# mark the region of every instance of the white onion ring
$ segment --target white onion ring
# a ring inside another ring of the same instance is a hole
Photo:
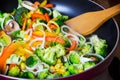
[[[24,41],[29,41],[32,35],[32,29],[28,29],[25,33],[25,34],[28,34],[28,38]]]
[[[102,56],[95,53],[96,54],[91,53],[87,53],[85,54],[80,57],[80,61],[83,63],[84,63],[88,61],[94,61],[90,58],[83,57],[86,55],[94,56],[99,57],[103,62],[104,58]]]
[[[20,30],[20,28],[17,22],[12,19],[11,19],[7,21],[6,26],[9,25],[9,26],[12,30],[10,32],[7,32],[7,34],[11,34],[13,32],[17,30]],[[5,28],[4,27],[4,29],[5,29]],[[13,28],[14,29],[12,29],[12,28]]]
[[[1,24],[1,27],[4,31],[4,25],[3,25],[5,20],[7,16],[6,16],[1,20],[3,20]],[[10,15],[12,18],[14,21],[14,17],[11,15]],[[5,26],[7,24],[6,22]]]
[[[48,31],[51,32],[52,32],[50,28],[48,27],[49,26],[44,23],[36,23],[34,24],[33,25],[33,30],[35,30],[37,26],[42,25],[47,28]]]
[[[44,38],[43,37],[41,38],[37,38],[31,41],[29,44],[31,46],[34,42],[39,41],[43,41]],[[32,47],[32,50],[35,50],[35,47]]]
[[[44,10],[45,8],[48,12],[49,10],[49,15],[52,15],[52,11],[48,8],[44,7]]]
[[[21,4],[22,6],[30,10],[36,11],[35,10],[38,8],[34,6],[35,7],[31,6],[34,4],[29,1],[22,1]]]
[[[65,34],[69,34],[62,29],[66,28],[71,32],[73,32],[71,33],[77,36],[82,37],[84,40],[85,41],[81,43],[85,43],[86,41],[85,37],[75,31],[68,26],[67,25],[63,25],[62,27],[61,25],[61,32]],[[79,41],[80,43],[80,40]]]

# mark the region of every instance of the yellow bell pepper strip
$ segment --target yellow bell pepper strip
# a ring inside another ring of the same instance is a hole
[[[27,28],[27,30],[31,28],[32,28],[33,23],[34,25],[35,20],[36,19],[32,20],[32,21]]]
[[[0,42],[2,43],[3,40],[3,45],[6,46],[8,46],[11,42],[11,37],[7,35],[4,31],[1,31],[0,34]],[[1,40],[2,40],[2,41],[1,42]]]
[[[10,55],[14,53],[14,52],[17,48],[17,43],[12,42],[10,45],[3,49],[3,52],[1,56],[0,57],[0,68],[2,73],[4,73],[6,69],[6,61],[9,57]]]
[[[32,34],[32,36],[41,37],[45,34],[41,31],[34,31]],[[58,35],[52,32],[45,32],[46,36],[56,36]]]
[[[49,1],[45,0],[40,4],[40,7],[44,7],[47,3]]]

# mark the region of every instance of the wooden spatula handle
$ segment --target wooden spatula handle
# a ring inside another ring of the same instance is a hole
[[[103,17],[105,15],[106,16],[107,15],[109,20],[109,17],[110,19],[112,15],[112,17],[120,13],[120,4],[118,4],[110,8],[106,9],[100,12],[104,13],[103,14]]]

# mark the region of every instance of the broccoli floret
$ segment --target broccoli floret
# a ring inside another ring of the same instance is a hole
[[[62,15],[61,16],[61,12],[60,14],[57,10],[53,10],[53,17],[58,19],[55,21],[59,26],[62,26],[64,24],[64,20],[65,22],[68,18],[68,16]]]
[[[23,78],[27,78],[34,79],[35,77],[35,76],[32,72],[28,71],[29,72],[21,72],[20,77]]]
[[[20,8],[18,8],[15,13],[14,16],[15,19],[18,23],[19,24],[22,26],[23,22],[22,18],[24,18],[22,17],[26,15],[23,13],[27,13],[28,11],[29,10],[23,7]],[[24,14],[24,15],[23,16],[23,14]]]
[[[50,47],[46,49],[39,49],[39,48],[35,50],[35,53],[41,60],[50,65],[54,65],[56,63],[56,59],[55,54],[51,49],[51,47]]]
[[[80,57],[78,53],[74,51],[70,51],[69,55],[70,53],[69,57],[69,61],[73,64],[79,64],[80,62]]]
[[[56,21],[55,22],[60,26],[62,26],[67,19],[68,21],[68,16],[58,16]]]
[[[20,71],[19,67],[17,66],[12,67],[8,72],[8,75],[11,76],[17,77],[19,75]]]
[[[87,44],[83,45],[79,45],[81,46],[77,48],[80,50],[79,54],[80,56],[86,53],[91,52],[92,52],[92,48],[91,50],[92,45],[90,44]]]
[[[79,70],[83,70],[83,65],[81,64],[70,64],[67,69],[68,69],[68,71],[72,74],[76,74],[80,72]]]
[[[38,77],[41,79],[46,79],[48,75],[49,71],[48,73],[48,70],[44,70],[46,71],[42,71],[40,72]]]
[[[77,74],[78,73],[78,69],[76,69],[73,65],[69,65],[68,67],[68,71],[72,74]]]
[[[102,39],[100,39],[97,35],[93,35],[90,39],[91,42],[93,43],[95,52],[96,53],[104,57],[107,55],[107,50],[108,44],[107,46],[106,40]]]
[[[70,73],[71,72],[67,71],[61,76],[65,77],[70,75]]]
[[[65,49],[61,44],[57,44],[54,48],[53,46],[53,50],[55,50],[56,56],[58,58],[65,55]]]
[[[60,75],[57,73],[53,73],[55,74],[49,74],[47,77],[47,79],[56,78],[58,78]]]
[[[34,56],[29,56],[26,60],[26,64],[28,67],[32,67],[38,63],[38,58]]]
[[[64,47],[60,44],[57,44],[56,46],[45,48],[47,49],[38,49],[40,48],[36,49],[35,53],[41,60],[50,65],[54,65],[56,62],[56,58],[58,58],[64,55],[65,55],[65,51]]]
[[[89,61],[87,62],[86,62],[83,64],[84,68],[84,70],[88,69],[96,65],[95,62]]]

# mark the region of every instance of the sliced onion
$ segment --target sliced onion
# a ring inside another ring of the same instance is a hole
[[[50,20],[47,25],[50,26],[48,25],[53,24],[56,25],[58,28],[59,26],[55,21],[51,20]]]
[[[71,39],[76,41],[77,42],[77,46],[76,47],[78,46],[79,38],[75,35],[73,34],[67,33],[63,36],[66,37],[67,37],[71,36],[72,38]],[[70,41],[71,46],[72,45],[72,41]]]
[[[33,6],[34,4],[29,1],[22,1],[21,4],[22,6],[30,10],[31,10],[35,11],[38,7],[37,6]]]
[[[103,62],[104,58],[102,56],[95,53],[89,53],[85,54],[80,57],[80,61],[83,63],[90,61],[95,61],[90,58],[84,57],[85,55],[94,56],[100,58]]]
[[[4,16],[2,23],[1,22],[1,27],[4,31],[4,24],[3,26],[5,19],[5,18]]]
[[[92,52],[90,51],[93,49],[93,45],[92,42],[87,42],[83,45],[89,45],[90,43],[91,47],[86,53]]]
[[[9,69],[8,65],[7,64],[6,69],[4,73],[5,74],[7,74],[8,69]]]
[[[4,44],[0,43],[1,50],[0,53],[0,57],[2,55],[4,46],[2,45]]]
[[[52,11],[48,8],[44,7],[48,12],[49,10],[49,15],[52,15]]]
[[[67,25],[63,25],[62,27],[61,25],[61,32],[65,34],[69,34],[63,30],[65,29],[63,28],[67,28],[71,33],[84,39],[84,42],[82,42],[82,44],[85,43],[86,41],[85,37],[82,35],[78,33],[72,29],[68,26]],[[79,41],[81,44],[80,40]],[[79,38],[78,37],[78,39],[79,39]]]
[[[26,66],[26,70],[23,71],[29,71],[33,72],[33,74],[37,75],[39,72],[44,71],[43,66],[43,62],[42,64],[39,60],[38,63],[31,68]],[[34,70],[35,70],[35,71],[34,72]]]
[[[34,24],[33,25],[33,30],[35,30],[37,26],[42,26],[46,27],[49,32],[52,32],[50,28],[48,27],[49,26],[44,23],[36,23]]]
[[[29,41],[32,35],[32,29],[29,29],[24,33],[28,35],[27,39],[25,39],[25,41]]]
[[[44,34],[42,43],[40,47],[43,48],[44,48],[45,44],[45,39],[46,35],[44,31],[41,30],[43,33]]]
[[[3,28],[6,30],[7,34],[11,34],[13,32],[17,30],[20,30],[20,27],[17,22],[12,19],[11,19],[9,20],[8,20],[5,27]]]
[[[4,25],[5,19],[8,17],[6,15],[2,20],[1,27],[4,31]],[[11,15],[10,15],[12,18],[14,21],[14,17]],[[5,26],[7,24],[6,22]]]
[[[33,43],[37,41],[43,41],[45,39],[43,38],[35,38],[37,39],[33,39],[29,44],[31,47]],[[32,50],[35,50],[36,47],[32,47]],[[38,46],[39,46],[39,45],[38,44]]]

